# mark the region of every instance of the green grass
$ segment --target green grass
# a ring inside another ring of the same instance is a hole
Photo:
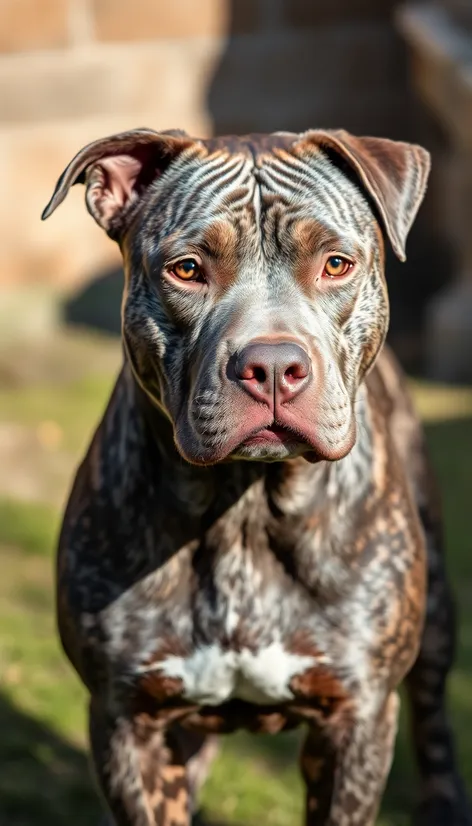
[[[23,555],[42,555],[51,556],[51,549],[54,545],[56,538],[56,523],[58,519],[57,511],[51,506],[34,502],[24,503],[9,499],[0,499],[0,540],[3,546],[12,546],[20,548]]]
[[[40,483],[36,501],[0,497],[0,766],[0,825],[5,826],[94,826],[98,817],[98,803],[89,778],[85,746],[85,694],[60,650],[55,633],[52,596],[53,552],[60,519],[59,507],[43,502]],[[447,533],[449,568],[461,612],[460,643],[457,662],[450,688],[450,703],[458,736],[459,750],[468,785],[472,787],[472,556],[470,540],[472,475],[472,390],[456,394],[422,384],[413,385],[418,404],[428,422],[428,439],[443,491]],[[201,798],[205,811],[216,824],[255,826],[261,821],[276,826],[288,826],[301,821],[303,794],[296,764],[299,735],[255,737],[242,733],[223,740],[222,749]],[[34,432],[46,421],[56,423],[50,450],[63,450],[72,456],[71,470],[101,412],[111,384],[110,372],[99,375],[73,377],[57,382],[25,382],[0,390],[0,419],[18,423]],[[397,754],[380,821],[383,826],[406,826],[414,792],[414,773],[410,758],[405,722],[402,718]],[[63,484],[70,483],[68,469]]]

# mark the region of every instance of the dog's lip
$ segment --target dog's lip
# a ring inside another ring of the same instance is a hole
[[[247,437],[242,443],[247,446],[249,445],[262,444],[277,444],[291,442],[298,442],[301,440],[292,431],[285,427],[274,422],[270,425],[261,428]]]

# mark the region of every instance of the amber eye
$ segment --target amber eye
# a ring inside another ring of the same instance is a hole
[[[331,278],[339,277],[345,275],[353,266],[352,262],[345,258],[340,256],[335,255],[329,257],[325,265],[324,271],[324,275]]]
[[[201,267],[195,259],[191,258],[187,258],[176,262],[171,268],[171,272],[178,278],[184,281],[194,281],[203,280],[203,276]]]

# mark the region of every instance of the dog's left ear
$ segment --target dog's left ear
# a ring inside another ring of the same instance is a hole
[[[425,149],[417,145],[372,137],[356,137],[343,130],[326,131],[322,130],[311,130],[301,136],[296,148],[302,153],[307,144],[326,150],[336,164],[336,156],[346,163],[355,174],[363,188],[371,198],[378,212],[394,251],[400,260],[405,261],[405,245],[407,236],[424,196],[430,167],[430,155]]]
[[[163,173],[168,165],[182,152],[198,142],[178,130],[159,133],[149,129],[136,129],[95,141],[81,149],[65,169],[58,181],[51,199],[42,214],[42,220],[48,218],[65,198],[72,185],[83,182],[86,186],[86,203],[89,211],[96,221],[114,240],[118,240],[126,227],[137,203],[147,187]]]

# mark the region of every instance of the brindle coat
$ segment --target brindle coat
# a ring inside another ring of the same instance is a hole
[[[57,599],[60,634],[67,655],[90,692],[90,738],[97,777],[112,820],[120,826],[186,826],[214,749],[212,734],[237,730],[276,732],[304,723],[308,728],[300,765],[306,781],[306,826],[367,826],[374,822],[393,753],[398,711],[397,687],[406,675],[422,791],[416,822],[429,826],[470,826],[471,821],[458,773],[444,704],[445,682],[453,654],[453,613],[443,565],[439,513],[421,431],[394,360],[383,346],[388,324],[388,302],[384,274],[383,231],[400,257],[426,185],[430,157],[418,146],[328,131],[198,140],[179,132],[158,133],[142,129],[100,140],[82,150],[62,175],[44,218],[54,210],[74,182],[86,183],[87,208],[121,248],[126,276],[122,311],[125,362],[107,409],[74,483],[60,538]]]

